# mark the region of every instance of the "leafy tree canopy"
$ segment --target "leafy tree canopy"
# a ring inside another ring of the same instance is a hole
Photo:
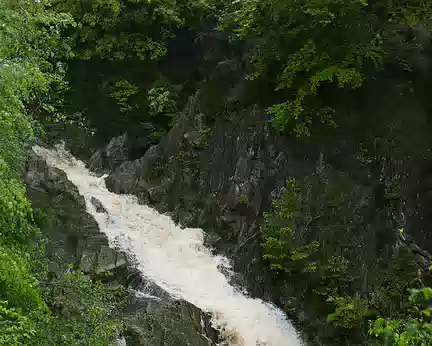
[[[78,22],[78,26],[72,33],[71,37],[76,44],[79,57],[89,59],[94,56],[111,60],[121,60],[129,58],[137,58],[141,60],[151,59],[156,61],[167,53],[166,41],[173,36],[173,30],[184,25],[186,20],[185,15],[201,15],[212,7],[203,0],[190,1],[178,0],[174,1],[160,0],[153,1],[147,0],[100,0],[88,1],[66,0],[52,0],[52,6],[57,10],[71,13]]]

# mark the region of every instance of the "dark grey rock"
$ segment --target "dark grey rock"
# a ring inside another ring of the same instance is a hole
[[[100,213],[107,213],[107,212],[102,203],[97,198],[93,197],[91,197],[91,202],[96,209],[97,212]]]
[[[107,246],[103,246],[97,256],[97,271],[99,272],[110,271],[116,268],[116,264],[117,252],[109,247]]]
[[[61,275],[62,271],[59,264],[57,262],[51,261],[50,261],[48,265],[48,273],[52,274],[56,277],[59,277]]]
[[[96,150],[88,162],[89,169],[97,173],[106,173],[111,171],[117,167],[121,164],[129,159],[128,148],[128,144],[127,146],[128,139],[126,134],[118,137],[113,138],[106,147]]]
[[[128,264],[128,260],[127,256],[123,253],[118,253],[117,256],[115,264],[116,267],[120,267],[125,265]]]
[[[162,186],[157,186],[150,188],[148,191],[151,202],[155,202],[155,203],[164,201],[166,197],[166,192],[164,187]]]
[[[184,138],[188,140],[190,144],[192,144],[196,142],[200,137],[200,132],[198,131],[192,131],[184,134]]]
[[[81,257],[80,264],[81,267],[85,273],[89,273],[93,271],[95,269],[97,261],[97,253],[94,252],[90,250],[85,250],[82,255]]]

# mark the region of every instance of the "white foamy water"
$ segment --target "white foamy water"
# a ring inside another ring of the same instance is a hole
[[[242,292],[229,284],[227,277],[221,272],[220,268],[230,269],[228,260],[221,256],[214,256],[203,244],[203,231],[199,229],[181,229],[168,216],[160,214],[152,208],[138,204],[135,197],[127,195],[119,195],[108,191],[105,185],[104,177],[97,177],[85,168],[85,164],[74,158],[60,146],[55,150],[49,150],[37,146],[33,148],[36,154],[44,158],[48,164],[63,170],[85,198],[88,211],[95,217],[102,232],[107,235],[112,246],[118,247],[130,254],[137,260],[139,269],[145,277],[157,284],[174,297],[184,299],[212,315],[212,325],[220,331],[228,344],[234,346],[299,346],[303,345],[295,330],[282,312],[270,304],[247,296]],[[91,202],[91,196],[99,199],[108,213],[97,213]]]

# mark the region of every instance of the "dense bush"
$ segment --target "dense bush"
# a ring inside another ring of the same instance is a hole
[[[9,346],[20,345],[70,345],[75,344],[108,345],[118,333],[120,325],[110,315],[115,308],[116,294],[104,288],[102,284],[84,278],[79,274],[66,275],[51,286],[62,294],[57,294],[55,302],[63,306],[60,317],[51,310],[53,303],[46,300],[36,277],[42,277],[40,267],[37,274],[33,272],[36,263],[35,248],[32,244],[33,237],[38,232],[33,223],[31,206],[26,197],[25,187],[18,181],[18,172],[24,160],[24,144],[38,129],[35,116],[41,114],[55,121],[59,120],[55,107],[59,97],[57,92],[65,87],[63,80],[64,66],[61,60],[71,55],[69,47],[61,38],[60,29],[74,25],[71,15],[48,11],[44,2],[0,0],[0,7],[0,109],[0,344]]]
[[[307,176],[301,180],[289,179],[278,200],[273,201],[273,208],[264,214],[264,222],[262,227],[264,258],[276,280],[283,283],[284,307],[287,311],[313,311],[310,323],[325,324],[326,335],[332,335],[332,341],[350,345],[359,342],[374,342],[378,345],[426,345],[430,343],[430,288],[412,289],[423,283],[419,278],[422,272],[419,268],[415,256],[410,249],[401,248],[384,260],[383,254],[378,255],[374,264],[364,260],[362,247],[367,246],[361,239],[360,229],[364,227],[363,211],[358,210],[354,199],[356,188],[340,176],[336,179],[326,176],[325,169],[314,179]],[[362,291],[363,280],[358,271],[358,266],[367,266],[368,273],[374,271],[377,275],[369,280],[368,292]],[[376,322],[371,322],[369,333],[367,329],[370,319]],[[331,234],[337,229],[336,237]],[[342,251],[347,248],[352,251]]]
[[[371,335],[378,345],[391,346],[426,346],[432,344],[432,336],[431,309],[430,304],[432,300],[432,288],[427,287],[420,289],[411,289],[409,297],[407,307],[401,314],[400,318],[390,318],[392,319],[379,318],[370,324],[369,335]]]
[[[344,1],[332,0],[318,1],[304,0],[300,1],[254,0],[230,2],[223,14],[223,24],[232,30],[235,38],[246,41],[248,48],[247,58],[251,63],[250,79],[264,78],[273,80],[276,91],[283,91],[288,100],[272,106],[269,111],[278,127],[282,129],[293,128],[299,135],[307,133],[307,126],[314,117],[331,123],[331,104],[318,104],[316,96],[323,85],[333,84],[341,88],[356,88],[361,87],[365,72],[370,67],[379,67],[383,61],[384,52],[378,30],[373,29],[373,16],[367,10],[367,0],[348,0]]]

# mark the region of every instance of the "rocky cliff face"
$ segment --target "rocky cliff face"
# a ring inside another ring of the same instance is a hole
[[[416,154],[397,132],[407,125],[407,113],[414,112],[409,126],[411,130],[420,129],[427,117],[425,110],[418,102],[409,97],[396,104],[376,108],[390,117],[398,117],[400,121],[396,128],[376,127],[385,130],[374,139],[376,145],[382,147],[373,152],[363,146],[363,138],[337,136],[331,141],[316,139],[313,145],[290,139],[273,131],[262,113],[253,109],[231,117],[231,121],[220,121],[208,128],[199,127],[186,120],[177,124],[159,145],[151,147],[143,157],[129,162],[123,148],[124,138],[115,138],[107,148],[97,151],[89,162],[90,168],[101,173],[111,172],[107,179],[107,185],[113,192],[137,195],[141,202],[152,205],[161,212],[167,212],[182,225],[203,228],[207,234],[207,244],[232,259],[238,276],[233,280],[249,289],[251,294],[274,302],[285,310],[305,331],[305,339],[313,345],[362,345],[365,341],[365,330],[332,325],[325,318],[335,307],[316,295],[321,286],[307,276],[272,273],[263,258],[261,226],[264,212],[271,210],[272,200],[280,198],[287,180],[294,176],[303,188],[305,204],[302,217],[298,221],[298,237],[304,244],[314,240],[320,243],[323,258],[342,258],[348,263],[346,289],[341,295],[358,293],[373,302],[381,288],[389,286],[394,278],[407,283],[416,278],[418,268],[427,268],[431,258],[420,249],[416,253],[411,237],[418,241],[424,238],[426,220],[419,220],[418,211],[427,209],[428,198],[418,177],[427,169],[430,155],[428,142],[420,141]],[[379,314],[390,314],[398,308],[390,304],[380,310],[380,302],[369,317]],[[400,267],[402,262],[405,267],[404,274],[394,274],[392,269]],[[401,238],[399,229],[404,224],[406,229],[405,236]],[[425,136],[426,128],[422,128],[420,136]],[[351,127],[357,126],[354,115]],[[428,250],[430,245],[418,243]],[[370,121],[372,114],[361,121]],[[108,152],[116,153],[110,159]]]
[[[365,331],[366,321],[379,315],[392,316],[401,308],[400,299],[405,290],[420,280],[427,285],[432,248],[430,226],[432,182],[430,178],[432,155],[428,67],[426,63],[423,70],[406,80],[406,76],[388,76],[365,86],[364,90],[354,96],[348,93],[337,109],[335,120],[339,127],[335,129],[313,124],[311,138],[295,139],[275,131],[262,111],[257,108],[240,111],[242,99],[255,97],[242,84],[230,80],[236,88],[226,88],[228,78],[236,78],[231,69],[216,80],[218,95],[202,90],[209,105],[199,104],[208,118],[216,118],[215,122],[206,124],[203,116],[183,117],[159,144],[149,148],[144,156],[137,159],[127,135],[115,138],[106,146],[94,152],[87,165],[99,174],[108,174],[107,185],[113,192],[133,194],[139,197],[140,202],[154,206],[158,211],[169,214],[182,225],[203,228],[207,235],[206,243],[216,251],[232,259],[237,274],[232,280],[248,289],[252,295],[275,302],[302,328],[306,341],[313,345],[367,345]],[[335,272],[325,277],[302,273],[274,273],[269,268],[269,263],[263,260],[262,236],[263,213],[272,210],[272,201],[282,198],[286,181],[294,177],[301,188],[302,211],[295,224],[297,241],[302,244],[319,243],[319,262]],[[360,306],[367,301],[367,309],[348,324],[329,322],[326,318],[335,311],[335,298],[357,297]],[[87,140],[75,136],[69,142],[69,150],[88,159]],[[224,109],[230,109],[227,117],[220,119]],[[87,257],[91,263],[98,260],[94,254]]]
[[[238,268],[242,268],[241,272],[254,274],[255,270],[248,270],[261,256],[261,249],[256,245],[260,242],[259,229],[263,211],[268,210],[272,199],[284,185],[290,161],[283,149],[287,145],[282,138],[275,135],[261,119],[261,113],[253,117],[246,117],[227,127],[225,123],[215,127],[211,133],[201,133],[186,123],[175,126],[160,145],[151,147],[143,158],[130,162],[125,162],[116,168],[107,179],[107,185],[116,193],[129,193],[137,195],[143,203],[149,203],[162,212],[169,212],[174,219],[184,226],[201,227],[207,232],[207,243],[231,257],[236,254]],[[256,288],[265,296],[264,278],[254,278],[257,282]],[[90,166],[101,172],[105,169],[91,159]],[[97,152],[93,158],[99,157]],[[263,270],[262,275],[267,271]]]
[[[174,300],[159,287],[145,280],[135,268],[132,261],[123,253],[110,247],[106,236],[100,233],[96,221],[86,210],[85,201],[76,188],[67,178],[65,173],[48,165],[31,152],[25,170],[24,176],[29,197],[33,205],[37,224],[48,239],[46,249],[49,260],[49,277],[53,278],[68,270],[70,265],[82,268],[85,273],[93,275],[107,270],[115,274],[110,279],[109,285],[124,285],[127,289],[126,299],[127,303],[120,315],[126,326],[126,345],[182,345],[205,346],[214,345],[218,340],[217,333],[210,327],[210,318],[194,306],[184,301]],[[104,212],[103,207],[97,199],[93,199],[92,203],[96,204],[99,212]]]

